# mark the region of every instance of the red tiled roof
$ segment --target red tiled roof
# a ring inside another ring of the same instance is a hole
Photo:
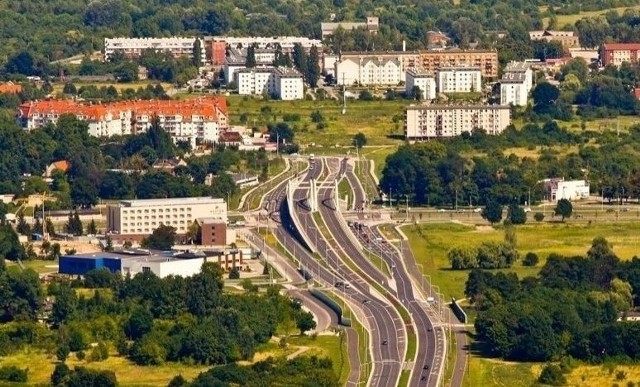
[[[640,43],[610,43],[608,44],[604,44],[602,48],[606,51],[611,50],[640,50]]]
[[[6,83],[0,84],[0,93],[8,93],[17,94],[21,92],[23,87],[19,84],[15,84],[11,82]]]

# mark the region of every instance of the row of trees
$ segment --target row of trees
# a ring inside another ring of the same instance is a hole
[[[585,257],[563,257],[553,253],[536,278],[528,277],[521,280],[513,273],[507,274],[476,270],[470,273],[465,288],[465,293],[479,312],[475,324],[478,337],[490,354],[508,359],[527,361],[544,361],[557,360],[567,355],[589,361],[601,361],[607,358],[620,356],[636,359],[640,358],[635,335],[639,328],[636,324],[622,324],[615,321],[630,309],[638,295],[640,287],[637,274],[640,260],[635,258],[630,262],[620,262],[605,239],[596,237]]]

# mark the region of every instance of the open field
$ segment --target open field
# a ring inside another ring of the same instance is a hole
[[[391,135],[401,136],[403,132],[403,123],[404,107],[411,102],[402,100],[390,101],[348,101],[346,114],[341,115],[341,105],[337,100],[309,101],[304,100],[296,101],[265,101],[258,98],[230,95],[228,99],[229,111],[231,122],[236,124],[240,123],[240,116],[246,112],[247,124],[263,125],[270,121],[281,121],[285,114],[294,114],[299,115],[299,120],[290,122],[291,127],[296,128],[296,141],[305,146],[313,143],[327,146],[332,145],[351,145],[352,136],[360,132],[365,133],[369,145],[395,144],[401,141],[387,137]],[[321,113],[326,123],[326,128],[318,129],[315,123],[311,122],[310,114],[317,110]],[[395,115],[397,123],[392,122]]]
[[[640,223],[610,224],[594,224],[590,226],[583,224],[554,224],[531,224],[515,227],[518,241],[517,246],[521,256],[529,252],[535,252],[540,258],[539,266],[531,268],[522,266],[518,261],[512,268],[503,270],[517,273],[520,277],[536,275],[550,253],[558,253],[564,255],[585,255],[592,241],[596,236],[604,236],[613,246],[614,252],[622,259],[629,259],[638,253],[640,245]],[[454,297],[462,299],[468,271],[462,270],[451,270],[446,254],[451,248],[459,246],[478,246],[484,241],[502,241],[504,237],[504,229],[485,226],[466,225],[455,223],[411,225],[403,227],[418,263],[423,265],[425,274],[430,275],[433,284],[438,285],[446,298]]]
[[[71,368],[78,366],[84,366],[94,369],[115,371],[117,379],[120,385],[133,386],[150,386],[167,385],[174,376],[180,374],[188,380],[195,378],[198,374],[210,368],[210,366],[191,365],[168,362],[160,366],[139,366],[111,351],[110,356],[107,360],[99,362],[78,361],[73,353],[65,363]],[[300,355],[327,357],[332,360],[335,372],[346,380],[349,370],[348,359],[346,351],[346,342],[342,343],[340,337],[335,335],[323,335],[316,338],[295,336],[290,337],[286,348],[280,348],[276,342],[270,342],[259,346],[253,361],[262,360],[270,356],[274,357],[288,356],[299,350]],[[14,365],[20,368],[28,368],[28,384],[48,385],[54,368],[57,361],[54,355],[47,355],[44,351],[27,348],[20,352],[0,359],[0,366]],[[342,359],[346,361],[345,365]]]
[[[580,365],[573,369],[567,376],[567,386],[576,387],[605,386],[629,386],[631,382],[637,386],[640,382],[640,368],[636,365],[618,365],[606,363],[602,365]]]
[[[508,362],[492,359],[481,358],[471,354],[469,361],[467,372],[464,379],[463,386],[468,387],[482,386],[489,387],[528,387],[534,385],[536,379],[541,369],[541,365],[530,363],[520,363]]]
[[[140,81],[128,83],[106,82],[86,82],[74,81],[73,83],[77,89],[88,86],[96,86],[98,89],[104,86],[106,87],[113,86],[119,91],[130,88],[136,90],[139,88],[145,88],[149,85],[156,86],[154,85],[160,84],[166,92],[173,87],[172,84],[168,83],[152,81]],[[64,87],[64,83],[52,83],[54,94],[58,93],[62,93]]]
[[[622,15],[626,9],[631,9],[635,10],[640,9],[640,5],[635,6],[612,8],[603,10],[595,11],[588,11],[582,12],[578,14],[566,15],[557,15],[557,25],[561,28],[567,24],[573,25],[579,20],[590,17],[594,17],[605,14],[611,11],[615,11]],[[546,27],[549,23],[549,18],[543,18],[543,22]],[[540,7],[541,11],[547,9],[547,7]]]

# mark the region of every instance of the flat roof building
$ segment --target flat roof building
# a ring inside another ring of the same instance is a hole
[[[440,67],[455,66],[476,66],[481,68],[482,77],[497,79],[498,75],[498,71],[499,67],[497,50],[473,50],[451,49],[445,50],[433,50],[419,51],[419,57],[420,65],[424,71],[435,73]]]
[[[150,235],[153,231],[161,225],[174,226],[178,235],[185,235],[190,225],[199,218],[216,218],[227,222],[227,204],[223,199],[208,197],[191,197],[189,198],[124,200],[116,205],[108,205],[107,210],[107,232],[111,233],[114,239],[125,241],[139,242],[146,236]]]
[[[153,50],[157,52],[169,52],[175,57],[187,56],[193,58],[195,42],[200,40],[198,38],[192,37],[149,38],[126,38],[120,37],[118,38],[105,38],[104,43],[104,60],[107,61],[116,53],[121,53],[127,58],[132,58],[139,57],[146,50]],[[201,45],[201,60],[204,64],[206,57],[204,46]]]
[[[325,22],[321,23],[321,35],[323,40],[332,35],[339,27],[345,30],[353,30],[359,28],[365,29],[371,33],[377,33],[379,28],[379,17],[367,17],[366,22],[348,22],[344,21],[340,22]]]
[[[470,133],[477,129],[482,129],[489,135],[500,135],[511,122],[510,107],[499,105],[446,105],[427,104],[423,105],[411,105],[405,109],[405,132],[406,140],[410,142],[439,138],[458,136],[465,132]]]

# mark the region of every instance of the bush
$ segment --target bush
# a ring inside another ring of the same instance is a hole
[[[13,382],[18,382],[23,383],[27,382],[27,370],[22,370],[15,366],[5,366],[0,368],[0,380],[4,381]]]
[[[94,362],[97,362],[105,360],[109,357],[108,347],[107,346],[104,342],[100,342],[97,346],[93,348],[90,356],[90,360]]]
[[[539,261],[538,257],[535,253],[531,252],[530,252],[525,255],[525,256],[522,262],[524,266],[533,267],[537,265]]]
[[[67,358],[70,352],[69,346],[65,344],[61,344],[57,349],[56,352],[56,356],[59,361],[64,362]]]
[[[561,370],[557,365],[547,364],[543,369],[538,379],[541,384],[545,384],[555,386],[561,386],[566,383],[566,379]]]
[[[229,279],[239,279],[240,277],[240,271],[238,267],[235,267],[230,270],[228,275]]]
[[[542,222],[543,221],[545,217],[543,213],[539,212],[536,212],[534,215],[534,220],[538,222]]]
[[[56,386],[60,385],[71,372],[69,368],[66,364],[62,363],[56,365],[54,370],[51,376],[51,385]]]
[[[77,360],[82,361],[84,360],[86,356],[85,352],[81,350],[76,352],[76,356]]]

